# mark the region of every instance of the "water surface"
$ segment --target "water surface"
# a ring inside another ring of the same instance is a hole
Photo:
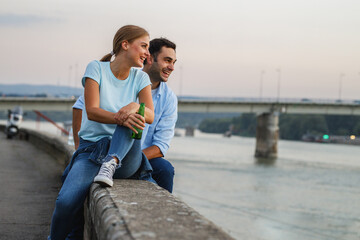
[[[255,139],[238,137],[225,138],[220,135],[196,132],[194,137],[174,137],[167,158],[174,164],[176,173],[175,178],[174,194],[182,199],[195,209],[221,227],[237,239],[262,239],[266,240],[341,239],[360,239],[360,159],[360,147],[356,146],[299,142],[291,141],[279,141],[279,158],[273,162],[260,162],[253,157],[255,149]]]

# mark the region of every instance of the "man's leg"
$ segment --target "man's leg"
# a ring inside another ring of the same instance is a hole
[[[159,186],[167,190],[171,193],[172,193],[173,187],[173,182],[175,171],[174,173],[174,168],[169,161],[168,161],[163,158],[156,158],[149,160],[153,170],[152,176]]]

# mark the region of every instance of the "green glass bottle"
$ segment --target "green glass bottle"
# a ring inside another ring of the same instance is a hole
[[[130,136],[134,139],[141,139],[143,130],[137,128],[137,127],[133,127],[137,130],[138,133],[137,134],[134,132],[132,132],[132,136]],[[144,117],[145,109],[145,103],[141,103],[139,108],[138,113],[139,114]]]

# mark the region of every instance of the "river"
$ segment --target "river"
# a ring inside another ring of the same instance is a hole
[[[310,143],[280,140],[278,146],[278,160],[271,162],[258,161],[254,158],[255,144],[255,138],[236,137],[226,138],[217,134],[206,134],[197,131],[194,137],[174,137],[167,158],[172,162],[175,168],[175,175],[174,194],[237,239],[272,240],[295,240],[314,239],[319,240],[342,239],[360,239],[360,146]]]
[[[236,239],[265,240],[304,240],[308,239],[325,240],[356,240],[360,239],[360,146],[298,142],[280,140],[278,146],[278,160],[271,162],[258,161],[254,158],[255,144],[255,139],[234,136],[230,138],[225,138],[218,134],[206,134],[196,131],[194,137],[184,137],[184,130],[178,130],[182,133],[182,137],[174,137],[166,158],[171,161],[175,168],[174,194],[196,210],[222,228]],[[60,131],[48,123],[23,122],[23,127],[32,128],[60,135]]]

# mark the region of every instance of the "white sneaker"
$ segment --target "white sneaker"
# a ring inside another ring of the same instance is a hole
[[[98,175],[94,178],[94,182],[98,183],[102,186],[107,187],[112,187],[113,185],[113,176],[115,172],[117,165],[115,159],[112,159],[111,161],[103,163],[99,171]]]

